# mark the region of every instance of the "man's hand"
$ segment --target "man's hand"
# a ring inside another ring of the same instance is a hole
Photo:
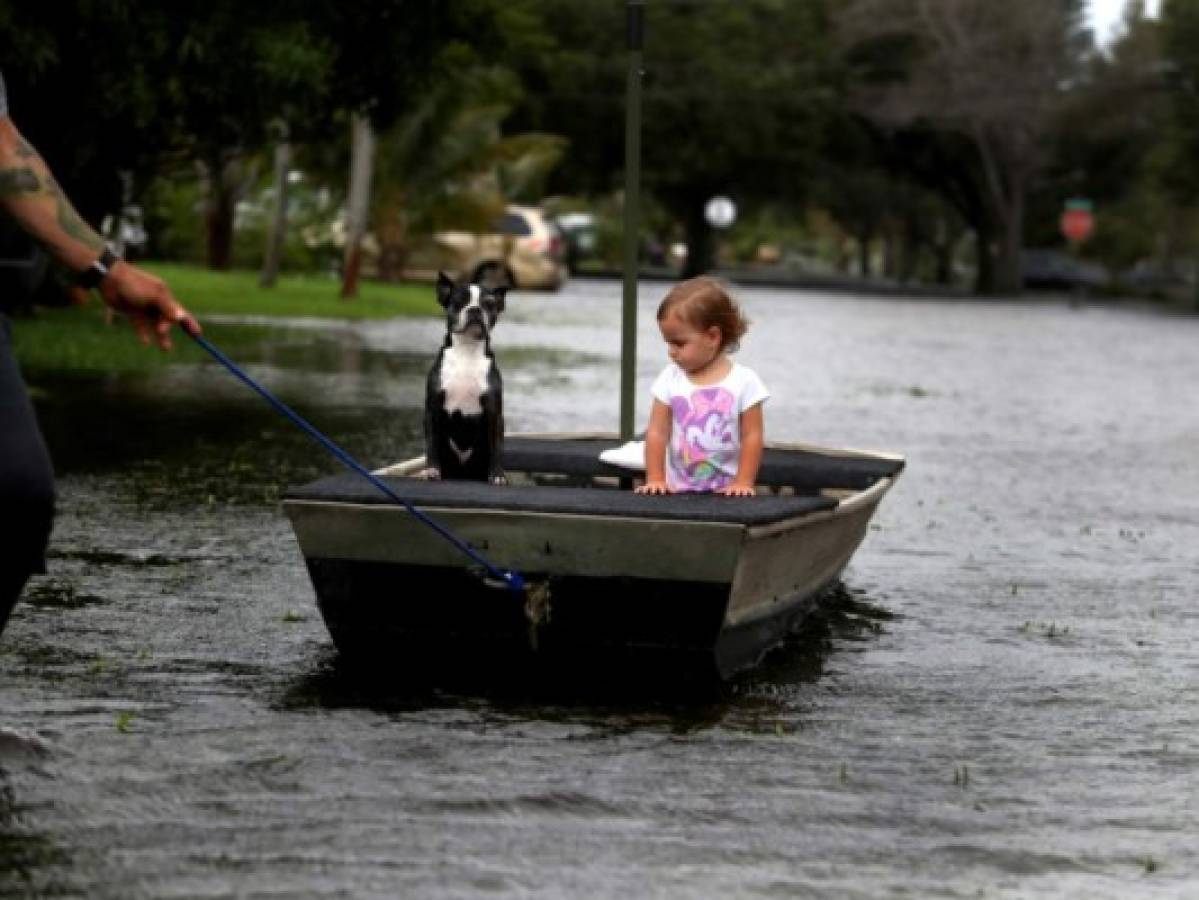
[[[115,262],[99,286],[100,292],[107,305],[129,318],[142,342],[148,345],[152,338],[164,351],[172,348],[170,333],[172,326],[177,324],[190,334],[199,334],[201,330],[197,321],[175,298],[163,280],[122,260]]]

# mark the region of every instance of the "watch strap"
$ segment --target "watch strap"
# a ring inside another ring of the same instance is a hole
[[[98,287],[116,262],[120,261],[120,257],[115,253],[111,247],[106,246],[100,256],[86,269],[77,276],[77,283],[84,288],[92,289]]]

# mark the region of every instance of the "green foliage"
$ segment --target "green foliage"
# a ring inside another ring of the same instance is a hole
[[[489,225],[506,201],[536,202],[553,193],[585,198],[597,217],[598,257],[607,267],[620,267],[626,73],[626,4],[612,0],[267,0],[249,5],[228,0],[68,0],[47,4],[0,1],[0,48],[15,121],[45,156],[82,212],[94,223],[121,203],[121,173],[133,173],[134,200],[145,208],[153,256],[199,263],[210,240],[200,161],[215,173],[234,155],[244,164],[242,182],[226,188],[223,213],[238,209],[231,257],[238,266],[258,267],[271,203],[265,156],[279,123],[286,123],[306,180],[292,194],[284,268],[329,272],[341,255],[329,232],[346,178],[349,112],[368,113],[381,136],[373,220],[383,244],[402,248],[412,235]],[[982,153],[954,110],[939,109],[901,125],[881,101],[883,88],[910,80],[927,48],[914,33],[893,27],[914,9],[972,11],[957,24],[984,31],[974,46],[993,49],[1006,25],[1031,9],[1034,23],[1062,22],[1060,66],[1039,79],[1055,112],[1028,159],[1027,245],[1062,245],[1056,222],[1065,198],[1082,195],[1095,200],[1098,228],[1086,251],[1118,269],[1152,257],[1168,270],[1196,251],[1199,140],[1199,2],[1164,0],[1160,24],[1130,4],[1123,37],[1097,53],[1080,25],[1083,0],[1036,4],[874,2],[872,21],[886,25],[877,41],[846,47],[830,20],[862,0],[708,0],[645,4],[642,233],[664,244],[686,237],[700,266],[712,239],[700,212],[708,196],[727,193],[739,204],[739,224],[721,236],[737,260],[750,261],[762,243],[812,246],[816,232],[802,223],[821,221],[818,238],[831,249],[852,232],[868,244],[884,235],[910,243],[916,273],[943,272],[964,221],[974,231],[982,270],[1001,234]],[[930,87],[983,85],[982,99],[1015,103],[1038,87],[1033,66],[992,78],[1005,54],[979,51],[959,78],[935,77]],[[872,102],[853,107],[848,88],[864,89]],[[863,130],[856,116],[876,114],[876,128]]]
[[[825,118],[835,95],[824,3],[814,0],[745,0],[739,3],[645,4],[642,170],[644,187],[685,227],[697,259],[702,259],[709,234],[701,213],[705,202],[715,193],[730,194],[746,211],[757,203],[787,199],[796,203],[805,197]],[[625,91],[627,58],[624,4],[590,0],[525,0],[520,5],[537,13],[553,43],[526,57],[509,57],[529,88],[513,120],[514,127],[565,134],[571,151],[551,183],[551,189],[606,194],[618,187],[623,176]]]
[[[476,183],[487,171],[510,98],[518,90],[509,73],[499,69],[474,68],[449,77],[428,91],[410,113],[380,138],[376,166],[375,218],[382,230],[394,225],[398,239],[452,227],[481,231],[502,211],[503,199],[491,185]]]
[[[567,143],[566,139],[558,135],[536,134],[518,134],[498,141],[492,151],[495,178],[498,191],[509,201],[535,206],[545,196],[549,177],[564,155]]]
[[[501,68],[473,66],[450,73],[426,92],[417,105],[380,139],[377,157],[375,199],[373,217],[386,264],[400,270],[413,239],[441,230],[456,229],[481,232],[489,230],[508,201],[537,203],[543,195],[548,174],[562,157],[565,141],[557,136],[531,133],[504,136],[502,126],[520,89],[511,73]]]
[[[137,193],[152,176],[205,160],[214,172],[233,152],[253,153],[266,143],[277,119],[288,122],[294,140],[344,140],[342,110],[365,110],[382,127],[394,121],[438,74],[434,61],[451,43],[473,57],[466,40],[497,41],[497,5],[493,0],[348,0],[295,3],[288,0],[260,0],[250,4],[226,0],[65,0],[55,3],[0,3],[0,45],[14,119],[48,161],[84,216],[94,223],[121,205],[121,171],[134,173]]]
[[[287,229],[281,262],[282,271],[336,275],[342,260],[342,246],[335,237],[334,225],[338,212],[329,190],[313,185],[301,175],[301,182],[289,185]],[[234,268],[253,269],[261,264],[274,209],[274,189],[264,174],[257,189],[243,205],[237,218],[233,252]]]
[[[1137,191],[1139,181],[1154,164],[1153,157],[1162,144],[1162,127],[1168,113],[1168,97],[1160,88],[1155,72],[1161,65],[1160,27],[1156,21],[1139,18],[1127,21],[1125,35],[1106,52],[1093,55],[1080,88],[1071,92],[1060,119],[1042,191],[1041,204],[1031,228],[1040,227],[1039,245],[1057,239],[1057,218],[1066,199],[1080,195],[1091,199],[1104,214],[1098,223],[1101,228],[1108,209]]]
[[[760,248],[766,245],[773,245],[780,249],[799,246],[808,243],[811,237],[801,221],[786,206],[781,205],[764,207],[755,214],[739,219],[730,236],[731,251],[735,261],[746,264],[755,262]]]
[[[183,174],[173,177],[165,177],[154,180],[145,195],[143,205],[150,252],[156,258],[198,264],[204,259],[205,235],[203,229],[204,185],[192,172],[190,178]]]
[[[1160,172],[1165,186],[1192,201],[1199,196],[1199,175],[1193,162],[1199,152],[1199,5],[1191,0],[1165,0],[1162,11],[1163,58],[1160,68],[1171,97],[1171,147],[1168,160]]]

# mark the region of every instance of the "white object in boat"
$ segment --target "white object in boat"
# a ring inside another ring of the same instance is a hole
[[[620,446],[608,449],[599,454],[599,459],[603,462],[631,470],[642,471],[646,470],[645,457],[645,441],[630,441]]]

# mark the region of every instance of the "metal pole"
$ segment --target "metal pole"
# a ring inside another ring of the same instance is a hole
[[[628,67],[626,93],[625,182],[623,237],[624,265],[622,320],[620,436],[624,440],[632,439],[634,431],[636,372],[636,347],[638,270],[641,121],[642,40],[644,24],[644,0],[627,0]]]

